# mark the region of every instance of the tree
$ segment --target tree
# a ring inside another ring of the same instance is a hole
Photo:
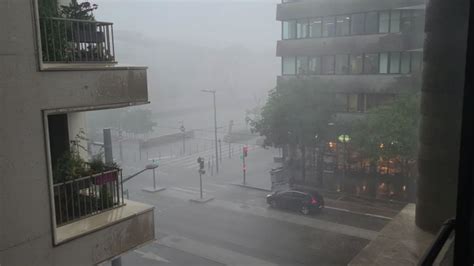
[[[277,87],[269,92],[269,96],[258,120],[250,120],[249,123],[254,131],[265,137],[264,145],[278,147],[289,145],[300,149],[301,153],[302,172],[303,180],[305,179],[306,159],[306,147],[314,147],[320,143],[324,143],[328,136],[328,124],[336,110],[335,104],[335,94],[331,92],[331,85],[317,78],[306,79],[304,78],[299,78],[286,81],[280,81]]]
[[[418,141],[418,127],[420,118],[419,111],[419,94],[403,94],[398,97],[390,104],[375,108],[369,111],[367,117],[356,122],[352,134],[352,144],[356,151],[363,157],[368,160],[373,168],[379,160],[394,160],[398,162],[402,171],[402,174],[406,177],[410,175],[409,167],[411,162],[415,160],[417,155]]]
[[[145,134],[153,131],[153,127],[154,127],[158,124],[152,120],[152,111],[145,109],[136,109],[132,110],[127,111],[129,112],[124,112],[121,121],[122,129],[129,133],[138,134]]]

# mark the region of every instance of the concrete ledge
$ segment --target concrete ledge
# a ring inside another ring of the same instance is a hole
[[[202,199],[200,198],[191,199],[189,200],[190,202],[199,203],[206,203],[214,199],[213,197],[203,197]]]
[[[408,204],[395,218],[380,231],[378,236],[365,247],[357,256],[353,258],[349,265],[417,265],[418,261],[434,239],[435,236],[418,228],[415,224],[415,204]]]
[[[273,190],[269,189],[253,186],[249,184],[235,183],[231,184],[233,185],[245,188],[257,190],[263,191],[270,192]]]
[[[155,187],[157,188],[149,187],[145,187],[147,188],[143,188],[142,191],[149,192],[149,193],[153,193],[165,190],[167,188],[163,187]]]

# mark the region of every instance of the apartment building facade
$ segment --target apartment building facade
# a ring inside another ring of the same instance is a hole
[[[277,56],[282,58],[282,63],[280,80],[302,77],[307,78],[315,77],[333,83],[341,118],[353,117],[390,100],[400,92],[411,87],[419,88],[422,65],[424,18],[424,0],[365,0],[351,1],[287,0],[277,6],[277,19],[282,25],[282,36],[277,45]]]
[[[53,1],[31,0],[0,1],[0,104],[1,117],[0,140],[0,265],[94,265],[114,258],[154,239],[154,212],[152,206],[124,199],[121,181],[121,170],[116,167],[101,173],[91,173],[72,179],[66,176],[53,176],[62,155],[71,151],[73,144],[83,147],[84,137],[76,138],[86,131],[84,113],[88,111],[148,104],[147,67],[121,65],[116,61],[114,48],[113,23],[59,16],[54,10],[60,4],[68,4],[67,0]],[[82,151],[78,154],[84,161],[88,161],[87,154]]]

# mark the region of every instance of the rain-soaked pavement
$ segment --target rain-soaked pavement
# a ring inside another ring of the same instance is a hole
[[[130,199],[150,204],[155,206],[156,241],[122,256],[122,265],[345,265],[362,249],[369,243],[392,217],[397,214],[404,204],[356,201],[349,197],[326,195],[326,208],[323,212],[309,216],[304,216],[297,213],[268,208],[265,202],[266,191],[271,185],[268,171],[275,166],[272,159],[278,152],[251,145],[247,162],[247,183],[260,189],[245,188],[235,185],[242,182],[242,163],[236,151],[241,149],[241,145],[234,144],[234,154],[229,158],[228,145],[222,145],[223,156],[219,174],[211,176],[209,171],[203,177],[204,196],[211,196],[215,199],[205,204],[193,203],[188,200],[199,196],[199,179],[196,160],[198,156],[209,158],[214,151],[208,141],[202,140],[202,147],[199,152],[185,156],[181,155],[166,154],[165,150],[171,150],[170,146],[177,151],[182,144],[178,143],[164,147],[158,147],[148,150],[148,158],[154,157],[160,152],[160,166],[157,173],[157,183],[168,189],[155,193],[147,193],[140,189],[152,185],[152,175],[150,171],[131,180],[125,187],[128,191]],[[129,174],[139,170],[148,162],[145,154],[140,161],[136,154],[123,159],[122,166]],[[133,144],[123,143],[125,154],[133,154]],[[200,142],[189,140],[189,147]]]

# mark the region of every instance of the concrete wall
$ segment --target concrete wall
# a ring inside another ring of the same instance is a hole
[[[279,4],[277,7],[277,20],[286,20],[300,18],[323,16],[334,14],[342,14],[362,12],[393,9],[401,7],[417,5],[425,3],[425,0],[352,0],[349,5],[347,0],[314,0],[310,1],[306,1],[283,4]]]
[[[84,254],[93,252],[94,246],[88,246],[86,238],[65,244],[59,248],[52,248],[52,228],[44,131],[42,110],[59,108],[80,107],[101,108],[106,105],[113,104],[128,105],[147,101],[146,69],[114,69],[97,71],[69,71],[39,72],[36,39],[33,0],[1,0],[0,5],[0,119],[1,123],[0,134],[0,265],[64,265],[65,261],[81,261],[87,264]],[[70,254],[63,253],[64,249],[71,250]],[[74,247],[78,252],[73,252]]]
[[[321,38],[308,39],[286,40],[281,40],[277,42],[277,56],[305,56],[320,55],[347,54],[376,53],[390,51],[403,51],[417,49],[421,49],[423,46],[423,38],[413,38],[412,34],[393,33],[391,34],[382,34],[368,35]],[[423,36],[422,32],[415,36]]]
[[[69,139],[77,141],[80,146],[78,150],[79,154],[82,158],[88,160],[87,141],[88,140],[80,138],[82,137],[87,138],[86,115],[84,112],[74,112],[72,113],[68,113]],[[81,132],[85,132],[82,135]],[[79,138],[75,137],[79,135]]]

